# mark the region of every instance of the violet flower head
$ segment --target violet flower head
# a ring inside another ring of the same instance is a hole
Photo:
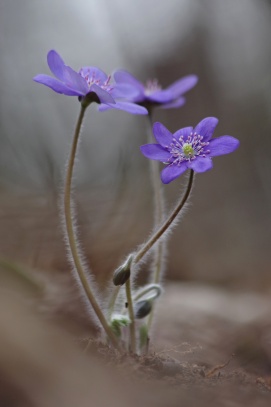
[[[213,166],[212,157],[218,156],[230,153],[236,150],[239,146],[239,142],[236,138],[227,135],[212,139],[211,138],[218,121],[216,117],[207,117],[197,124],[196,128],[186,127],[181,129],[172,134],[165,126],[158,122],[153,125],[153,132],[158,144],[147,144],[140,147],[142,153],[148,158],[160,161],[167,165],[161,172],[161,179],[163,183],[167,184],[174,180],[188,169],[192,169],[196,172],[201,173],[210,170]]]
[[[188,75],[176,81],[165,89],[162,88],[156,79],[147,81],[146,85],[137,80],[133,75],[128,72],[123,70],[119,70],[114,73],[114,78],[117,84],[128,84],[134,87],[139,93],[130,100],[146,107],[154,106],[158,106],[162,108],[176,108],[182,106],[185,102],[184,94],[195,86],[198,80],[197,75]]]
[[[81,103],[85,101],[87,104],[94,102],[101,104],[105,104],[113,108],[126,111],[135,114],[147,114],[147,110],[143,107],[130,102],[134,98],[137,93],[133,86],[126,84],[111,83],[111,76],[107,76],[101,69],[91,66],[83,67],[77,72],[70,67],[66,65],[60,56],[56,51],[52,50],[48,52],[47,59],[48,65],[55,78],[42,74],[35,76],[33,80],[46,86],[58,93],[70,96],[77,96]],[[125,99],[123,101],[117,99]],[[129,102],[125,102],[128,98]]]

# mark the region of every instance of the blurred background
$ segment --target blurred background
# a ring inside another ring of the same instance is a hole
[[[234,154],[215,159],[213,171],[198,175],[188,213],[171,236],[169,244],[167,278],[182,281],[195,281],[237,288],[270,291],[271,283],[270,262],[271,202],[269,149],[271,145],[271,81],[270,77],[271,59],[270,37],[271,31],[271,2],[266,0],[170,0],[166,1],[148,0],[59,0],[35,1],[2,0],[0,4],[1,145],[0,152],[0,256],[48,274],[58,272],[59,276],[69,275],[58,212],[59,192],[63,184],[64,168],[79,108],[76,98],[56,94],[51,90],[32,81],[32,77],[39,73],[49,73],[45,56],[50,49],[56,49],[67,64],[77,70],[83,65],[96,65],[108,73],[117,68],[126,68],[142,81],[155,77],[165,87],[182,76],[193,73],[199,76],[199,84],[188,93],[185,106],[175,110],[156,110],[154,120],[162,122],[173,132],[182,127],[196,124],[205,116],[216,116],[220,120],[214,136],[229,134],[241,140],[240,148]],[[81,239],[89,262],[100,283],[105,280],[127,253],[148,236],[152,226],[152,194],[148,171],[148,161],[140,153],[139,146],[146,141],[147,118],[118,111],[100,113],[93,107],[87,112],[76,170],[75,190]],[[164,187],[168,208],[175,204],[185,181],[183,177]]]

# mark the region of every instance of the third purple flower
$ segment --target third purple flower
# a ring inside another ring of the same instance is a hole
[[[174,180],[188,169],[192,169],[196,172],[204,172],[209,170],[213,167],[212,157],[227,154],[236,150],[239,146],[239,142],[236,138],[227,135],[212,139],[211,138],[218,121],[216,117],[207,117],[197,124],[196,128],[188,127],[182,128],[173,134],[164,126],[160,123],[156,122],[153,127],[153,132],[158,144],[147,144],[140,147],[142,153],[148,158],[160,161],[167,165],[162,171],[161,175],[161,179],[163,183],[167,184]]]

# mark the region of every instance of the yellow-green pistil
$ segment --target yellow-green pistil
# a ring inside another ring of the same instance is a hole
[[[209,145],[209,141],[204,141],[204,137],[196,133],[191,132],[191,134],[184,141],[184,136],[180,136],[177,140],[174,136],[172,141],[167,150],[173,155],[169,160],[170,164],[174,164],[177,165],[185,161],[190,161],[196,159],[196,157],[207,157],[205,156],[211,152],[205,148]]]
[[[188,143],[184,143],[182,147],[183,155],[184,153],[185,157],[193,157],[195,155],[195,151],[192,146],[192,145]]]

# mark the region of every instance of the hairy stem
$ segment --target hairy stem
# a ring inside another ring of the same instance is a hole
[[[110,322],[112,315],[114,311],[115,304],[120,290],[121,286],[116,286],[118,287],[114,287],[112,296],[111,297],[109,303],[108,320]]]
[[[75,270],[83,287],[84,291],[100,322],[113,345],[117,348],[119,347],[118,342],[113,332],[110,328],[103,313],[100,308],[90,287],[81,262],[78,250],[78,245],[75,234],[72,215],[71,200],[71,188],[73,173],[75,159],[78,143],[81,127],[86,109],[87,108],[81,105],[81,109],[76,126],[71,149],[67,167],[65,184],[64,195],[65,224],[68,238],[68,243],[74,264]]]
[[[154,291],[157,293],[150,295],[152,296],[147,299],[155,299],[159,297],[161,293],[161,289],[159,285],[157,285],[151,284],[147,286],[138,291],[136,295],[134,296],[133,300],[136,301],[137,301],[144,296],[152,291]]]
[[[140,261],[143,257],[152,247],[169,227],[170,227],[173,222],[185,204],[190,194],[192,188],[194,176],[194,171],[190,169],[189,179],[187,187],[185,192],[184,195],[179,203],[175,208],[168,218],[162,225],[144,245],[137,253],[134,258],[133,263],[136,264]]]
[[[136,351],[136,344],[135,325],[135,320],[134,313],[133,302],[131,292],[131,286],[130,279],[128,279],[125,284],[127,301],[129,316],[131,322],[129,326],[130,332],[130,349],[132,353],[135,353]]]

